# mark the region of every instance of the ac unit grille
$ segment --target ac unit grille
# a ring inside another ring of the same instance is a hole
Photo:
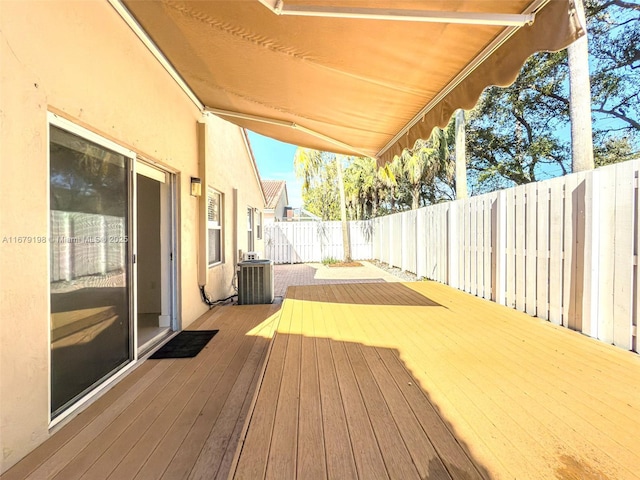
[[[273,263],[269,260],[251,260],[240,262],[238,266],[238,305],[261,304],[268,304],[273,302],[274,298],[273,269]]]

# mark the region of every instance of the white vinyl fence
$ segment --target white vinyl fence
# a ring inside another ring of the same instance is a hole
[[[51,229],[51,281],[70,281],[81,277],[95,275],[105,275],[109,273],[121,271],[126,263],[127,244],[125,219],[121,217],[65,211],[51,211],[50,215]]]
[[[366,222],[350,222],[352,257],[357,260],[374,258],[426,278],[434,280],[578,331],[625,349],[638,351],[637,319],[640,308],[640,275],[638,264],[639,239],[638,216],[639,201],[638,184],[640,161],[636,160],[478,196],[391,215]],[[278,263],[316,262],[329,258],[343,259],[341,222],[282,222],[265,226],[266,256]]]
[[[265,257],[272,260],[277,264],[315,262],[320,262],[327,259],[335,259],[340,260],[344,258],[342,231],[341,222],[337,221],[319,222],[313,221],[305,222],[278,222],[264,225]],[[372,259],[372,223],[368,221],[349,222],[349,230],[351,250],[351,255],[354,260]]]
[[[640,307],[640,285],[637,258],[639,246],[638,223],[638,176],[640,161],[631,161],[479,196],[374,219],[373,256],[389,264],[514,308],[624,348],[638,351],[637,318]]]

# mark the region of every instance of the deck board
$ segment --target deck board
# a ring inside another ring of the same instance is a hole
[[[235,307],[218,307],[208,312],[191,325],[190,329],[220,329],[218,333],[199,355],[191,359],[145,360],[41,445],[2,476],[2,480],[96,478],[151,478],[156,480],[171,469],[181,447],[198,453],[188,466],[181,463],[183,478],[187,478],[192,470],[197,473],[199,455],[205,451],[207,466],[213,462],[219,476],[226,478],[254,395],[280,306],[280,304]],[[213,434],[218,449],[213,452],[207,440]]]
[[[201,412],[209,396],[218,388],[220,392],[228,392],[228,385],[217,387],[224,370],[230,364],[221,361],[229,356],[238,345],[238,340],[242,331],[239,323],[228,327],[217,335],[225,333],[223,346],[212,355],[203,357],[200,362],[193,363],[197,370],[191,369],[191,377],[181,387],[181,394],[176,396],[168,407],[168,411],[152,426],[155,432],[142,438],[123,462],[122,466],[113,473],[113,478],[155,479],[162,476],[170,464],[174,463],[178,452],[197,419],[203,416]],[[208,417],[209,422],[215,421],[215,417]],[[201,368],[205,363],[208,368]],[[185,370],[185,381],[188,376]],[[129,468],[122,468],[127,464]]]
[[[277,376],[265,377],[255,405],[276,385],[287,384],[286,409],[292,413],[284,424],[273,423],[270,437],[252,445],[246,442],[238,455],[238,472],[249,467],[258,449],[268,449],[277,444],[278,452],[298,450],[297,456],[279,456],[278,472],[287,472],[286,478],[324,478],[325,470],[307,470],[303,464],[317,438],[308,444],[309,432],[323,437],[324,450],[316,448],[314,459],[325,454],[326,478],[404,478],[501,479],[578,478],[639,479],[640,445],[636,440],[640,419],[640,357],[497,304],[428,281],[403,284],[342,284],[289,289],[276,338],[298,347],[282,350]],[[298,406],[291,391],[299,376]],[[247,439],[252,435],[256,414],[247,427]],[[266,472],[277,455],[273,451],[267,457]],[[297,432],[291,422],[298,416]],[[315,350],[315,362],[309,357]]]
[[[237,378],[215,423],[206,440],[190,475],[189,479],[209,479],[221,472],[228,472],[228,467],[235,452],[236,444],[240,436],[238,426],[243,427],[238,419],[245,417],[253,395],[251,385],[257,383],[257,377],[259,370],[255,368],[264,357],[267,346],[267,342],[255,342],[252,349]],[[198,418],[206,422],[206,414]]]
[[[313,330],[310,336],[303,336],[301,347],[300,396],[300,405],[304,406],[299,411],[299,420],[298,438],[299,446],[297,454],[297,476],[303,476],[311,480],[317,479],[322,480],[327,478],[327,472],[324,443],[322,405],[320,390],[320,385],[318,359],[315,334]],[[310,317],[311,326],[314,327],[313,317]]]
[[[274,421],[274,427],[278,433],[272,435],[265,478],[277,480],[288,478],[294,478],[296,474],[296,463],[298,443],[297,429],[298,425],[298,394],[300,386],[301,337],[291,333],[291,325],[295,317],[300,316],[299,305],[295,304],[290,316],[281,318],[282,332],[288,339],[284,358],[283,371],[288,372],[280,378],[280,386]]]
[[[225,347],[214,349],[207,347],[196,357],[187,362],[182,359],[173,361],[172,369],[173,375],[155,394],[145,395],[137,400],[135,409],[129,408],[122,414],[88,446],[84,453],[71,463],[58,475],[61,480],[83,478],[95,480],[109,478],[124,479],[137,472],[140,467],[137,462],[146,460],[145,455],[152,451],[193,394],[208,377],[217,378],[227,365],[220,362],[232,353],[236,343],[228,339],[239,337],[236,326],[221,330],[219,341]],[[202,367],[208,362],[214,365],[211,370]],[[105,451],[104,446],[108,443],[112,443]],[[124,462],[126,456],[131,460]]]
[[[253,347],[257,337],[254,337],[254,341],[244,341],[243,337],[238,337],[238,341],[229,343],[229,347],[213,362],[216,363],[204,383],[193,388],[184,389],[188,391],[198,388],[197,393],[186,406],[179,419],[182,431],[187,432],[180,446],[177,450],[162,478],[187,478],[199,456],[203,446],[211,431],[213,425],[217,423],[220,413],[241,370]],[[176,435],[176,431],[166,436],[170,438]]]
[[[244,448],[243,462],[232,466],[235,473],[236,478],[249,480],[263,478],[266,472],[267,462],[276,412],[277,402],[280,390],[280,385],[286,350],[287,351],[288,335],[275,333],[271,349],[268,355],[268,361],[260,389],[261,395],[257,398],[252,412],[250,412],[252,428],[241,441]],[[280,315],[280,325],[284,325],[291,314],[291,305],[283,306]]]
[[[383,361],[379,349],[375,347],[362,347],[362,353],[380,390],[389,409],[390,414],[396,422],[405,445],[409,452],[420,478],[427,478],[447,480],[451,478],[428,436],[415,415],[408,400],[395,382],[393,378],[401,378],[402,374],[393,374],[388,370]],[[360,296],[360,291],[352,288],[351,293],[355,296]],[[411,387],[411,381],[407,379],[407,385]],[[363,330],[364,335],[368,336],[368,332]]]
[[[640,444],[636,441],[640,423],[640,356],[433,282],[320,285],[289,288],[283,305],[215,308],[190,327],[221,330],[209,346],[194,359],[144,361],[40,447],[3,475],[2,480],[56,478],[168,479],[243,478],[339,479],[384,478],[480,479],[543,478],[640,480]]]

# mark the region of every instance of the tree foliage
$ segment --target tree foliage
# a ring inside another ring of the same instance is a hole
[[[542,53],[534,55],[526,62],[514,84],[507,88],[492,87],[486,90],[470,117],[467,133],[470,182],[474,193],[530,182],[570,172],[570,160],[568,67],[566,51],[555,53]],[[640,9],[637,4],[621,1],[587,0],[585,6],[588,22],[595,162],[597,166],[632,158],[640,143]]]
[[[335,160],[335,154],[302,148],[297,148],[294,159],[295,175],[303,181],[302,190],[302,197],[305,209],[326,221],[340,219],[340,205],[338,184]]]
[[[567,104],[555,97],[563,90],[567,75],[566,52],[540,54],[533,57],[525,64],[514,84],[507,88],[492,87],[486,90],[470,117],[467,129],[469,163],[468,168],[471,179],[472,194],[490,188],[526,183],[538,180],[541,173],[552,169],[554,174],[564,174],[568,172],[569,152],[568,142],[556,133],[568,126],[568,115]]]
[[[566,174],[571,172],[571,156],[567,51],[535,54],[526,62],[514,84],[507,88],[491,87],[485,91],[475,109],[467,113],[467,171],[470,195]],[[640,4],[622,0],[584,0],[589,32],[589,49],[595,165],[599,166],[639,157],[640,145]],[[371,158],[344,157],[344,179],[348,217],[352,219],[364,219],[455,198],[454,166],[455,126],[453,121],[444,129],[435,129],[429,140],[419,140],[412,149],[405,151],[381,170]],[[303,196],[306,209],[326,219],[339,219],[339,203],[334,154],[319,153],[299,158],[299,174],[305,181]]]

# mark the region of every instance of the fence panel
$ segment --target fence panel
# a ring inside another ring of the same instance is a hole
[[[436,213],[440,210],[439,215],[436,216],[435,221],[439,230],[438,242],[436,244],[439,251],[436,257],[439,258],[439,269],[441,281],[448,283],[451,283],[451,273],[449,270],[449,262],[451,254],[449,232],[448,226],[449,212],[451,208],[451,204],[444,204],[437,207]]]
[[[474,215],[472,209],[473,199],[468,199],[460,202],[462,217],[459,223],[462,238],[465,246],[462,250],[463,260],[461,263],[464,267],[463,274],[464,281],[462,290],[473,293],[472,276],[472,270],[474,270],[473,253],[475,234],[475,223],[473,220]]]
[[[636,352],[640,352],[640,343],[638,340],[638,316],[640,316],[640,263],[639,259],[640,251],[640,224],[639,220],[640,200],[640,190],[639,186],[640,178],[640,173],[637,167],[634,174],[634,237],[635,241],[633,263],[635,266],[634,281],[636,289],[635,292],[635,302],[633,306],[632,326],[632,330],[634,334],[632,347]]]
[[[342,231],[342,222],[276,222],[264,226],[265,240],[265,257],[271,259],[277,264],[313,262],[319,262],[331,258],[340,260],[344,258]],[[375,242],[374,233],[377,224],[385,226],[381,218],[376,224],[372,221],[349,222],[349,230],[352,260],[366,260],[374,257]]]
[[[634,165],[630,163],[617,165],[615,181],[615,227],[614,280],[614,307],[613,316],[614,320],[613,343],[625,349],[631,349],[633,341],[632,337],[633,313],[634,251],[633,245],[635,230],[635,224],[634,217],[637,218],[637,212],[635,202],[635,174]]]
[[[579,239],[581,216],[579,201],[581,189],[582,174],[576,174],[565,177],[564,213],[565,211],[564,226],[564,234],[563,279],[567,280],[575,277],[578,268],[577,261],[579,257],[579,246],[575,244]],[[581,319],[576,296],[575,282],[569,281],[563,281],[563,318],[562,325],[576,330],[581,330]]]
[[[525,224],[526,196],[526,186],[522,186],[514,188],[514,199],[515,203],[514,210],[515,260],[515,308],[523,312],[525,308],[526,271],[525,273],[525,241],[526,237]]]
[[[120,217],[76,212],[52,211],[50,218],[51,237],[56,240],[51,242],[51,281],[68,281],[85,276],[98,276],[121,270],[125,261],[127,250],[127,242],[110,241],[114,237],[124,239],[126,231],[126,223],[124,218]]]
[[[472,197],[469,205],[470,207],[470,270],[469,274],[470,278],[470,293],[477,296],[482,296],[479,279],[481,279],[483,273],[482,268],[484,264],[481,261],[483,251],[481,241],[483,234],[482,212],[483,208],[483,203],[481,197]]]
[[[373,233],[375,227],[373,221],[352,221],[348,223],[349,225],[349,234],[351,249],[351,255],[354,260],[365,260],[373,258]],[[341,233],[341,224],[340,226],[340,235]]]
[[[492,286],[494,283],[494,269],[493,265],[495,265],[493,241],[494,238],[493,219],[494,206],[497,200],[497,194],[493,193],[485,196],[483,222],[484,226],[483,243],[483,257],[484,261],[483,272],[483,298],[490,300],[493,298]]]
[[[416,275],[421,278],[427,277],[427,264],[428,246],[425,240],[428,234],[427,215],[428,210],[423,208],[416,211],[416,234],[415,238],[416,242],[415,250],[416,260]]]
[[[536,231],[537,235],[536,250],[537,261],[536,266],[536,315],[541,318],[549,321],[549,261],[550,257],[549,252],[549,237],[550,217],[549,213],[550,199],[550,189],[545,185],[539,185],[537,192]]]
[[[389,255],[389,265],[396,267],[401,268],[401,251],[403,242],[402,239],[402,213],[391,214],[390,236],[391,240]]]
[[[381,247],[381,253],[380,260],[386,263],[391,264],[391,259],[390,255],[392,243],[391,242],[392,237],[391,233],[392,227],[392,217],[388,216],[381,219],[382,220],[381,224],[385,227],[381,229],[380,237]]]
[[[402,255],[401,269],[415,274],[417,272],[416,263],[417,230],[416,219],[416,211],[408,211],[402,213],[402,228],[403,236],[401,253]]]
[[[538,204],[537,183],[531,183],[525,186],[525,209],[524,213],[525,249],[525,274],[526,278],[525,293],[525,310],[527,314],[535,316],[537,312],[537,263],[538,259],[537,242],[537,212]]]
[[[515,264],[516,252],[515,246],[516,230],[516,223],[515,192],[511,189],[506,191],[506,227],[505,250],[505,262],[506,266],[505,275],[505,304],[510,307],[515,308],[516,304],[515,285],[515,276],[516,268]]]
[[[549,319],[553,324],[562,325],[563,275],[564,251],[564,199],[565,187],[564,178],[556,178],[543,183],[549,185],[550,195],[550,203],[549,210],[550,214],[549,233]]]
[[[432,280],[438,281],[579,331],[624,348],[638,351],[637,318],[640,307],[640,282],[637,262],[640,245],[638,216],[639,196],[637,185],[640,161],[636,160],[466,199],[425,207],[416,211],[398,213],[366,222],[353,222],[349,225],[353,259],[374,258]],[[320,236],[310,229],[313,225],[294,224],[265,226],[273,261],[318,261],[329,256],[342,258],[341,222],[325,222]],[[63,254],[64,245],[52,255]]]

